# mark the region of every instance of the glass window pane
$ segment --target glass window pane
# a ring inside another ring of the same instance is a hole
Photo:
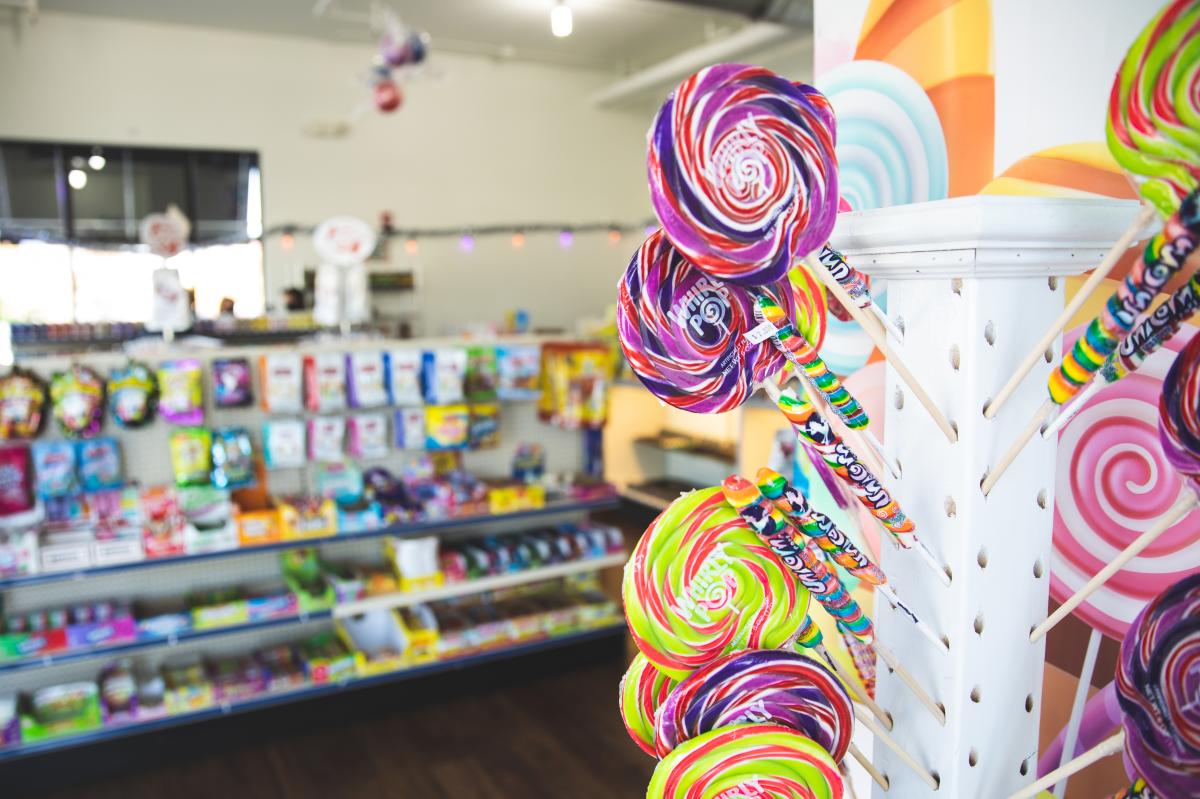
[[[113,148],[104,149],[88,146],[63,147],[63,153],[73,220],[73,234],[75,238],[90,241],[123,242],[136,241],[136,226],[127,214],[125,191],[125,153],[121,150]],[[101,153],[101,160],[92,157]]]
[[[0,294],[0,319],[15,322],[68,323],[73,321],[72,304],[73,293],[69,246],[27,240],[16,244],[0,244],[0,285],[4,286]]]
[[[183,286],[195,290],[196,312],[199,317],[212,319],[218,317],[221,300],[227,297],[235,301],[234,316],[245,318],[260,316],[265,312],[265,294],[262,246],[257,241],[244,243],[203,247],[186,251],[170,259],[170,265],[179,269]]]
[[[15,142],[0,143],[0,233],[14,236],[27,235],[60,236],[64,234],[57,195],[55,161],[56,148],[52,145]]]
[[[164,212],[171,203],[178,206],[182,212],[191,217],[193,213],[187,195],[187,151],[143,150],[130,150],[132,165],[132,175],[135,219],[140,220],[150,213]]]
[[[71,258],[75,284],[76,300],[76,318],[81,322],[99,322],[110,321],[147,322],[152,312],[152,272],[164,263],[159,256],[125,250],[100,250],[75,247]]]

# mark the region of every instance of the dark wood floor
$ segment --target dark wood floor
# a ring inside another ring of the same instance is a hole
[[[64,799],[86,796],[90,799],[210,799],[217,797],[312,799],[355,797],[455,799],[525,797],[642,797],[654,763],[630,742],[618,718],[616,692],[623,665],[618,655],[597,663],[572,666],[563,671],[447,698],[417,702],[417,706],[333,724],[319,730],[286,732],[256,745],[231,747],[223,751],[40,795]]]

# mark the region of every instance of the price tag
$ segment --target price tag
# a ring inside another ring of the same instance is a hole
[[[759,344],[765,341],[772,336],[777,334],[778,330],[771,322],[765,320],[744,334],[745,339],[752,344]]]

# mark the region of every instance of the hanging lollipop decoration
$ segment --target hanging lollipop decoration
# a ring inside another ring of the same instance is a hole
[[[374,61],[372,73],[372,102],[379,112],[389,114],[397,110],[403,103],[405,97],[396,77],[402,77],[411,69],[422,64],[427,58],[430,40],[428,33],[404,25],[396,14],[389,10],[383,10],[380,25],[384,30]]]

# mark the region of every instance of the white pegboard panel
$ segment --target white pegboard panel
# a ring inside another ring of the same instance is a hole
[[[982,479],[1044,399],[1050,364],[1043,359],[994,421],[983,417],[983,408],[1063,306],[1063,283],[1053,277],[1081,272],[1099,259],[1136,213],[1136,203],[983,196],[842,215],[833,240],[856,266],[888,281],[888,315],[903,321],[904,342],[892,344],[958,431],[959,440],[951,445],[891,368],[887,378],[887,450],[902,465],[902,479],[888,482],[923,540],[952,573],[948,588],[931,575],[915,554],[885,546],[881,562],[897,593],[949,641],[950,654],[940,652],[880,602],[876,633],[947,713],[941,727],[892,673],[880,668],[876,700],[894,716],[894,737],[941,782],[934,793],[884,747],[875,747],[875,762],[892,780],[889,793],[876,788],[874,797],[1004,797],[1026,782],[1036,760],[1044,644],[1030,644],[1029,629],[1046,615],[1055,463],[1054,443],[1035,439],[987,498],[980,489]]]

